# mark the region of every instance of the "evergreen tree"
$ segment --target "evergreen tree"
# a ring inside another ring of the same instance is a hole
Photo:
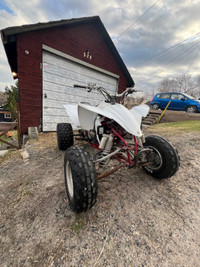
[[[4,104],[4,108],[10,111],[11,113],[12,118],[14,121],[17,117],[17,108],[18,92],[18,81],[14,84],[16,85],[11,85],[11,87],[10,89],[7,85],[5,88],[5,93],[7,97],[7,101],[5,105]]]

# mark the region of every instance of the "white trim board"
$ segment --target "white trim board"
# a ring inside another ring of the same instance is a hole
[[[84,66],[92,69],[107,75],[113,77],[117,79],[119,79],[120,76],[111,72],[105,70],[101,68],[95,66],[91,64],[76,58],[60,51],[43,44],[42,47],[42,49],[46,51],[54,54],[69,60]]]

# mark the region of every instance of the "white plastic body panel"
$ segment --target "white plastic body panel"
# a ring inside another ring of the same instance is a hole
[[[148,106],[144,104],[142,105],[136,106],[129,110],[132,114],[139,125],[141,125],[141,123],[142,117],[146,117],[149,112],[149,106]]]
[[[74,124],[77,123],[85,130],[90,130],[94,128],[96,117],[97,119],[98,114],[102,116],[106,117],[115,121],[121,126],[129,133],[139,137],[143,135],[140,128],[142,117],[144,117],[148,114],[149,110],[148,106],[144,105],[139,106],[135,107],[130,110],[123,106],[124,105],[118,104],[112,105],[108,103],[102,102],[96,107],[80,103],[73,108],[68,114]],[[69,110],[65,104],[66,111]],[[77,118],[78,116],[78,121],[73,118]]]

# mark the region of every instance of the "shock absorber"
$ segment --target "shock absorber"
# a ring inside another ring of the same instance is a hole
[[[107,156],[110,152],[112,148],[113,144],[114,137],[113,134],[103,134],[103,136],[100,143],[99,148],[102,149],[102,157],[103,157]],[[101,161],[99,164],[100,167],[106,166],[109,163],[110,159],[109,157],[108,159]]]
[[[103,134],[102,139],[101,137],[101,141],[99,147],[100,149],[104,150],[107,142],[109,138],[109,135],[107,134]]]

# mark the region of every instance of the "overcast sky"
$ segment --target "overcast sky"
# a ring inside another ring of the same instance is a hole
[[[99,15],[101,19],[129,70],[136,84],[136,88],[142,90],[155,89],[160,81],[165,77],[171,77],[186,73],[194,76],[199,74],[200,64],[200,0],[121,0],[42,0],[0,0],[0,29],[12,26],[57,20]],[[5,86],[14,83],[2,43],[0,41],[0,90],[4,91]]]

